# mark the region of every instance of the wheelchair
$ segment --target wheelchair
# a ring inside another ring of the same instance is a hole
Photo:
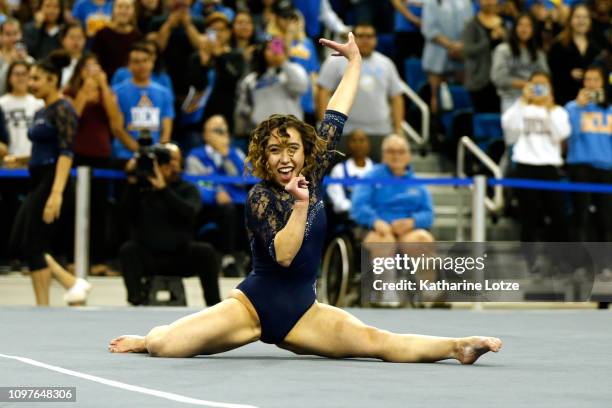
[[[357,227],[348,217],[334,214],[328,209],[328,218],[331,222],[325,243],[318,290],[318,301],[339,307],[348,307],[358,305],[360,301],[361,286],[360,271],[361,254],[360,247],[361,243],[358,239]]]

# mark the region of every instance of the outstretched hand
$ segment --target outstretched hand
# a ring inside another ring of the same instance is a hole
[[[307,202],[309,198],[308,182],[303,175],[301,175],[292,178],[285,186],[285,190],[291,194],[295,199],[297,201],[302,201]]]
[[[331,55],[336,56],[343,56],[350,61],[361,59],[360,52],[355,41],[353,33],[349,31],[348,37],[348,41],[343,44],[330,40],[323,38],[322,37],[319,41],[320,44],[331,49],[336,52]]]

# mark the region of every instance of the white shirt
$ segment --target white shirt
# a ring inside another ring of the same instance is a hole
[[[332,178],[345,178],[349,177],[362,178],[373,167],[373,163],[370,158],[366,158],[364,167],[358,167],[353,159],[349,158],[346,162],[338,163],[332,169],[330,176]],[[326,190],[329,197],[332,202],[334,212],[339,213],[349,211],[351,207],[351,200],[346,195],[344,187],[340,184],[329,184]],[[345,163],[346,163],[346,171],[348,174],[345,173]]]
[[[31,150],[31,143],[27,136],[28,130],[32,123],[34,115],[36,112],[44,107],[44,101],[36,98],[30,94],[24,96],[18,97],[11,94],[5,94],[0,99],[0,106],[4,113],[7,129],[9,136],[9,145],[8,143],[9,154],[17,156],[30,156]]]
[[[544,107],[526,104],[519,98],[502,116],[502,124],[505,139],[507,144],[515,143],[512,154],[512,160],[518,163],[530,165],[547,165],[560,166],[564,163],[561,154],[562,141],[570,136],[571,130],[568,113],[564,108],[557,106],[550,110]]]

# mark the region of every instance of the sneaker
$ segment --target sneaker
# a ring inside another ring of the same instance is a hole
[[[65,293],[64,297],[64,301],[70,305],[83,303],[86,301],[88,294],[92,288],[91,284],[85,280],[81,278],[77,278],[76,283]]]

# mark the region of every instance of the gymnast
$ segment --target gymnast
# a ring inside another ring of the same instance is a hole
[[[321,181],[333,154],[357,91],[362,60],[351,32],[347,43],[341,44],[322,38],[320,42],[348,60],[343,78],[330,101],[318,134],[314,128],[292,116],[273,115],[259,125],[252,134],[246,160],[251,165],[253,174],[263,180],[250,190],[246,207],[247,229],[253,255],[253,270],[223,302],[165,325],[153,328],[146,336],[124,335],[110,341],[109,351],[115,353],[140,352],[159,357],[188,357],[224,352],[259,340],[299,354],[311,354],[333,358],[363,357],[392,362],[433,362],[446,359],[455,359],[464,364],[472,364],[483,354],[489,351],[497,352],[501,347],[501,340],[491,337],[446,338],[409,334],[397,334],[366,325],[344,310],[316,302],[316,281],[326,226],[325,212],[323,206]]]

